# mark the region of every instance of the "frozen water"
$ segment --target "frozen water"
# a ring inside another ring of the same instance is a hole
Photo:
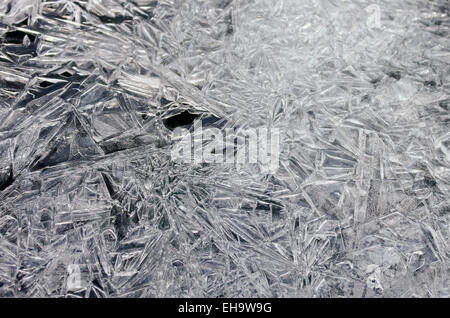
[[[450,133],[449,128],[450,80],[450,7],[447,0],[368,1],[332,0],[134,0],[1,0],[0,5],[0,297],[449,297],[450,273]],[[279,169],[273,174],[250,164],[239,168],[224,164],[192,164],[171,160],[171,151],[176,147],[178,128],[190,129],[198,123],[220,129],[270,127],[280,129]]]

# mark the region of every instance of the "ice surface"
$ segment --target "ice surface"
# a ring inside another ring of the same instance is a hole
[[[449,3],[445,0],[372,1],[328,0],[134,0],[1,0],[0,5],[0,297],[10,297],[450,297],[450,129],[450,30]],[[271,175],[251,165],[237,169],[229,165],[179,163],[169,157],[176,141],[177,128],[190,128],[199,122],[219,129],[269,127],[281,129],[279,169]]]

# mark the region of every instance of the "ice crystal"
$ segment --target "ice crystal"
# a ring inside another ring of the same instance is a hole
[[[1,0],[0,5],[0,297],[450,297],[450,187],[450,32],[449,2],[445,0],[352,0],[134,0]],[[238,168],[222,164],[190,164],[170,160],[178,128],[191,129],[198,122],[221,129],[271,127],[281,130],[279,169],[271,174],[251,165]]]

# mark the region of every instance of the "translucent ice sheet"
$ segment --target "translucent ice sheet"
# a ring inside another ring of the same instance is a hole
[[[0,0],[0,297],[450,297],[450,113],[450,8],[447,0],[354,0],[53,0]],[[193,164],[172,160],[171,153],[177,143],[178,128],[194,129],[199,123],[222,130],[272,127],[280,130],[279,169],[270,173],[251,163],[242,167],[213,163]]]

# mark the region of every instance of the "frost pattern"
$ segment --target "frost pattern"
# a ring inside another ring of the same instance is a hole
[[[449,297],[450,217],[449,185],[450,181],[450,26],[448,0],[361,1],[339,0],[134,0],[2,0],[0,10],[0,297]],[[277,127],[283,132],[278,172],[269,175],[251,165],[238,170],[221,164],[188,165],[170,161],[170,153],[175,145],[173,136],[176,125],[190,126],[195,116],[218,127]]]

